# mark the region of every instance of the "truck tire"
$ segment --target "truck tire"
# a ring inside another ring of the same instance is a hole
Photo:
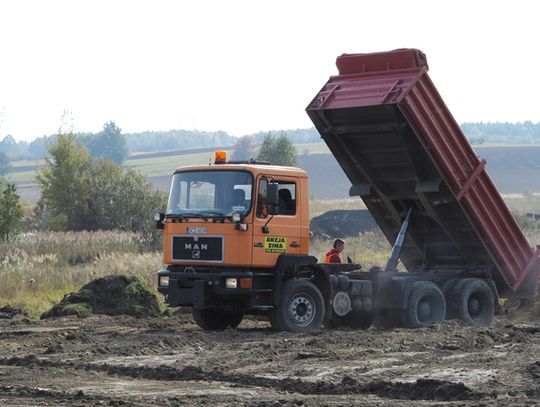
[[[324,319],[325,310],[323,297],[320,291],[312,282],[302,279],[294,279],[286,282],[283,286],[280,296],[280,302],[274,311],[270,321],[274,320],[275,328],[292,332],[307,332],[319,329]]]
[[[243,313],[240,312],[210,309],[198,309],[192,308],[192,315],[194,320],[197,324],[200,327],[204,330],[224,330],[229,327],[234,329],[239,325],[243,318]]]
[[[284,329],[279,322],[279,319],[277,315],[277,307],[269,311],[268,316],[271,327],[273,331],[280,332],[284,330]]]
[[[413,285],[409,295],[409,298],[403,321],[406,328],[415,328],[428,326],[439,323],[445,320],[446,316],[446,302],[443,294],[436,284],[430,281],[416,281]]]
[[[495,297],[488,283],[484,280],[477,278],[469,278],[461,281],[454,287],[452,301],[451,305],[457,318],[472,326],[482,326],[489,325],[494,317],[495,307]]]

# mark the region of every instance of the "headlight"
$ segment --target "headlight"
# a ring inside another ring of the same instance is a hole
[[[226,288],[230,288],[234,289],[237,288],[237,279],[235,278],[227,278],[225,282],[225,284]]]
[[[168,287],[169,285],[169,276],[159,276],[158,281],[158,286],[161,287]]]

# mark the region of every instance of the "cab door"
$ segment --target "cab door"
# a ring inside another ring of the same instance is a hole
[[[301,218],[301,206],[298,201],[300,189],[299,180],[293,177],[283,177],[279,178],[261,175],[257,180],[257,197],[253,225],[253,240],[252,263],[254,267],[274,267],[278,257],[281,253],[294,254],[299,254],[301,246],[300,222]],[[267,189],[269,178],[278,184],[280,201],[280,213],[272,217],[268,214],[266,202]]]

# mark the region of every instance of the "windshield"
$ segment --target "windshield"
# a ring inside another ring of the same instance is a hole
[[[248,171],[216,171],[196,171],[182,172],[174,174],[166,214],[170,216],[222,217],[231,216],[234,211],[246,215],[251,208],[253,177]]]

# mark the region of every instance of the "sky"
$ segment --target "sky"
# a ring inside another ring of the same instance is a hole
[[[67,127],[79,132],[97,132],[111,119],[125,132],[178,129],[223,130],[236,137],[261,131],[312,127],[304,109],[330,76],[336,74],[335,59],[342,53],[376,52],[402,48],[419,48],[427,55],[431,77],[458,122],[477,121],[540,121],[540,106],[536,99],[540,92],[539,71],[540,1],[428,1],[410,0],[362,1],[274,0],[270,1],[200,0],[195,1],[77,0],[0,0],[0,140],[9,133],[17,140],[31,140]]]

